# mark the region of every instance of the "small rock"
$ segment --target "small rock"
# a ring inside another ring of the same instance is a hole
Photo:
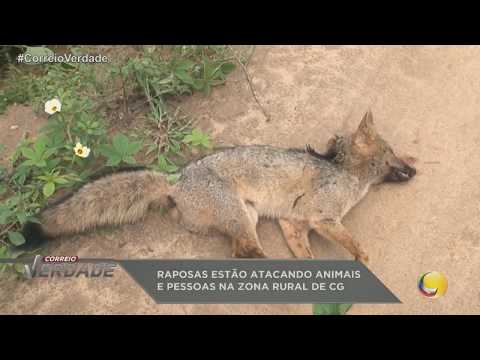
[[[11,127],[10,125],[10,130],[16,130],[20,127],[17,125],[12,125]]]

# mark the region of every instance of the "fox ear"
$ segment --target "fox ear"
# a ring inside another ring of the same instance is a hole
[[[368,110],[363,117],[361,122],[357,130],[354,135],[354,140],[356,144],[361,145],[369,144],[370,142],[374,141],[377,133],[376,132],[373,121],[373,116],[371,110]]]

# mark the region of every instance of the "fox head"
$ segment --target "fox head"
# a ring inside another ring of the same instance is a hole
[[[343,137],[336,137],[330,140],[328,146],[328,152],[335,162],[339,163],[347,170],[364,179],[373,184],[378,184],[384,182],[402,182],[410,180],[416,173],[416,169],[406,163],[397,157],[392,149],[389,145],[377,132],[374,126],[372,113],[369,110],[364,116],[357,130],[349,136]]]

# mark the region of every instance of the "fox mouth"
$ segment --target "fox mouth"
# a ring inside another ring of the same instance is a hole
[[[412,167],[408,166],[406,166],[401,168],[399,167],[392,167],[390,173],[385,177],[385,181],[388,182],[404,182],[409,180],[413,177],[414,177],[416,173],[416,169]]]

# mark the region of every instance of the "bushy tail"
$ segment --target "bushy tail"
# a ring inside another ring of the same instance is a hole
[[[22,250],[30,250],[38,248],[44,242],[52,238],[62,235],[80,233],[104,225],[116,225],[135,222],[141,219],[152,205],[161,206],[168,206],[171,188],[164,175],[155,171],[143,170],[123,172],[103,177],[85,185],[71,195],[43,209],[39,215],[41,224],[33,223],[28,223],[23,227],[23,232],[26,242],[15,249]]]

